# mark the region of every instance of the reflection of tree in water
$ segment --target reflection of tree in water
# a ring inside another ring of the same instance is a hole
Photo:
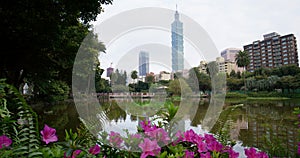
[[[122,120],[121,119],[125,121],[126,120],[126,116],[127,116],[125,111],[121,108],[118,106],[117,102],[113,101],[114,102],[110,102],[112,103],[108,105],[110,106],[104,106],[104,112],[109,120],[111,121],[114,120],[117,124],[118,120]]]
[[[224,109],[221,114],[217,122],[210,132],[214,133],[218,133],[221,129],[226,128],[226,124],[230,125],[228,130],[232,133],[232,131],[237,130],[238,135],[234,136],[239,140],[243,142],[243,146],[253,146],[266,151],[275,155],[279,153],[279,152],[288,154],[293,157],[296,152],[295,146],[297,146],[297,134],[297,127],[294,123],[297,119],[297,117],[291,114],[293,110],[295,103],[287,101],[271,101],[244,101],[244,105],[238,106],[237,108],[233,108],[233,106],[229,106]],[[243,125],[246,123],[247,126]]]
[[[45,123],[46,124],[56,129],[59,138],[64,138],[65,134],[65,129],[71,129],[75,130],[79,126],[80,122],[78,118],[78,114],[75,107],[73,102],[61,102],[57,104],[49,106],[43,105],[37,106],[33,106],[33,110],[38,114],[39,119],[39,123],[42,129]]]
[[[199,102],[199,106],[195,109],[189,109],[191,110],[195,110],[196,112],[195,116],[194,117],[190,117],[191,122],[191,126],[197,127],[197,125],[201,124],[203,120],[208,108],[209,103],[210,102],[206,101],[203,100]]]

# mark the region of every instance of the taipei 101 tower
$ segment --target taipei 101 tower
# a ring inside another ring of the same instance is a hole
[[[173,23],[171,24],[172,38],[172,72],[176,72],[184,69],[184,60],[183,43],[183,24],[179,19],[179,14],[177,10],[177,4],[176,6],[175,19]]]

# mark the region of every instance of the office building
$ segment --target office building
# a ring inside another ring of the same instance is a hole
[[[108,69],[107,67],[107,76],[105,77],[110,77],[114,70],[114,68],[112,68],[112,62],[111,65]]]
[[[179,19],[179,14],[177,10],[177,8],[175,14],[175,19],[173,23],[171,24],[172,38],[172,72],[176,72],[184,69],[184,60],[183,43],[183,24]]]
[[[235,62],[236,54],[240,51],[242,50],[238,48],[228,48],[224,50],[221,52],[221,58],[222,56],[225,60],[226,61]]]
[[[255,41],[251,44],[246,45],[244,46],[244,50],[248,52],[250,59],[250,63],[248,67],[247,66],[247,71],[253,72],[254,70],[262,67],[269,68],[274,68],[279,67],[285,65],[294,64],[298,66],[299,65],[296,38],[293,34],[290,34],[282,36],[275,32],[269,34],[263,35],[264,39],[261,41],[259,40]]]
[[[149,72],[149,53],[145,51],[141,51],[139,54],[139,76],[146,76]]]

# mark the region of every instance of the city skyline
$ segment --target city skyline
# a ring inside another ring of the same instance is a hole
[[[278,0],[272,0],[260,1],[256,0],[252,1],[235,1],[231,3],[227,1],[221,0],[212,1],[206,0],[200,1],[192,0],[188,3],[181,1],[171,1],[169,0],[165,1],[155,0],[151,1],[141,0],[128,0],[127,2],[116,0],[115,5],[109,6],[105,6],[105,12],[99,16],[98,20],[94,24],[96,25],[124,11],[130,10],[143,7],[160,7],[174,10],[177,3],[180,15],[186,15],[198,22],[207,32],[214,42],[219,52],[219,53],[227,48],[243,48],[243,45],[248,44],[257,39],[262,39],[262,35],[273,32],[277,32],[283,35],[292,33],[299,39],[300,35],[299,29],[300,27],[300,20],[296,17],[299,17],[300,2],[295,0],[285,2]],[[202,58],[193,56],[194,51],[185,40],[184,45],[185,58],[189,61],[191,66],[198,66]],[[101,66],[108,67],[111,62],[118,63],[115,61],[111,61],[109,57],[114,58],[114,52],[108,50],[106,54],[101,54],[100,61],[102,57]],[[156,38],[160,41],[166,40],[167,41],[165,45],[171,47],[170,41],[170,35],[167,34],[166,37]],[[153,32],[149,31],[142,34],[138,32],[133,36],[144,36],[142,37],[154,36]],[[138,45],[139,41],[134,41]],[[298,39],[297,44],[299,47],[299,41]],[[268,9],[272,6],[272,10]],[[152,72],[151,65],[150,68]]]

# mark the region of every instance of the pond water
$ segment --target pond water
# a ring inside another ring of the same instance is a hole
[[[178,113],[180,114],[179,121],[177,125],[180,130],[194,129],[196,132],[201,133],[207,130],[211,133],[217,133],[221,131],[230,137],[231,140],[241,142],[243,146],[251,146],[266,150],[274,155],[289,155],[293,157],[297,151],[297,144],[299,141],[298,128],[295,124],[297,121],[297,116],[292,113],[295,107],[300,107],[300,100],[289,100],[272,101],[262,100],[226,100],[220,111],[217,107],[209,108],[211,105],[209,100],[196,100],[174,101],[175,106],[180,106]],[[160,108],[159,105],[149,106],[140,105],[149,103],[148,100],[139,101],[139,106],[131,106],[133,101],[123,100],[119,101],[109,100],[104,100],[97,104],[88,105],[84,103],[79,107],[74,105],[73,101],[59,103],[58,105],[49,106],[40,105],[32,107],[38,114],[41,125],[47,124],[57,129],[59,139],[63,141],[64,135],[64,129],[75,129],[80,125],[79,115],[84,118],[86,122],[96,126],[94,130],[98,132],[102,130],[108,131],[116,131],[122,134],[123,129],[127,129],[131,133],[135,133],[138,122],[146,117],[151,118],[157,111]]]

